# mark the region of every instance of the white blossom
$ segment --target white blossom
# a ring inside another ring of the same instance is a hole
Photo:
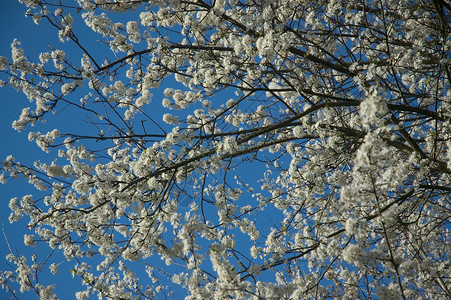
[[[178,117],[170,114],[168,113],[167,113],[163,115],[163,121],[169,124],[178,124],[179,122]]]
[[[31,247],[34,246],[35,246],[34,236],[32,235],[24,235],[24,244]]]
[[[41,148],[16,160],[10,155],[0,164],[0,182],[10,184],[13,179],[25,179],[34,189],[15,189],[17,195],[9,201],[9,221],[27,226],[27,232],[20,232],[26,246],[39,248],[35,255],[19,246],[7,256],[11,268],[0,271],[3,288],[16,287],[27,299],[32,293],[43,299],[56,299],[60,287],[46,286],[47,276],[60,276],[76,289],[75,299],[105,298],[118,299],[277,299],[378,298],[382,299],[449,298],[449,187],[451,183],[451,96],[449,75],[450,43],[447,33],[450,12],[443,1],[314,1],[284,0],[244,2],[221,0],[205,1],[80,0],[65,4],[55,1],[22,0],[34,22],[58,38],[37,41],[30,52],[14,39],[10,57],[0,57],[0,86],[8,86],[24,94],[30,104],[16,104],[25,107],[11,126]],[[15,138],[2,142],[16,145]]]

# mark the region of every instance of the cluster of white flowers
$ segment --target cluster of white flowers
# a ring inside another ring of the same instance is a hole
[[[0,56],[0,70],[7,70],[9,65],[9,63],[8,59],[2,56]]]
[[[61,18],[61,28],[58,33],[59,35],[60,42],[69,41],[69,36],[72,32],[73,26],[73,18],[70,13],[67,15]]]
[[[215,146],[216,152],[219,154],[223,154],[232,153],[238,149],[238,145],[236,139],[233,137],[226,137],[221,141],[217,142]]]
[[[12,126],[18,131],[27,130],[28,123],[39,127],[27,136],[52,157],[27,168],[9,157],[1,164],[0,183],[22,175],[41,192],[11,199],[11,223],[27,217],[31,233],[24,236],[25,245],[32,247],[46,242],[55,252],[48,260],[50,273],[56,274],[60,262],[71,264],[73,276],[79,277],[85,290],[77,293],[76,299],[87,299],[95,295],[117,299],[157,298],[178,283],[192,299],[258,298],[283,299],[342,297],[347,298],[379,298],[451,297],[446,287],[449,246],[446,241],[449,212],[448,194],[451,181],[450,84],[445,72],[449,61],[449,41],[444,39],[449,13],[445,5],[404,1],[364,2],[277,0],[252,3],[220,0],[209,3],[200,1],[78,0],[73,7],[25,0],[36,23],[53,20],[64,48],[53,47],[39,55],[37,64],[26,56],[17,39],[12,44],[12,59],[0,58],[0,71],[9,77],[3,82],[24,93],[37,108],[25,108]],[[14,278],[23,291],[35,290],[41,299],[55,299],[54,287],[41,285],[35,276],[43,267],[34,257],[28,265],[24,257],[8,256],[16,267]],[[93,125],[61,124],[60,130],[48,130],[48,125],[38,123],[69,112]],[[76,37],[82,18],[88,30],[101,37],[93,47],[84,41],[92,36]],[[146,265],[147,278],[138,278],[135,271]],[[89,263],[94,255],[104,258],[94,269]],[[84,54],[73,61],[71,45]],[[1,280],[12,281],[12,273],[0,272]],[[166,265],[160,273],[154,266],[157,259]],[[51,147],[57,148],[58,159],[52,156]]]
[[[138,43],[141,41],[141,34],[138,28],[138,22],[134,21],[129,21],[126,26],[126,29],[129,36],[128,37],[128,38],[131,42]]]
[[[20,132],[22,130],[26,129],[26,125],[33,119],[30,116],[30,108],[24,108],[22,111],[20,116],[19,119],[13,122],[12,127],[16,130]]]
[[[172,103],[168,98],[164,98],[162,102],[163,106],[167,108],[173,109],[177,109],[179,110],[188,108],[188,106],[196,101],[202,100],[202,96],[192,91],[188,91],[184,92],[180,90],[175,90],[171,88],[166,88],[164,92],[165,97],[170,97],[174,98]]]
[[[54,65],[55,68],[60,71],[64,69],[64,63],[66,53],[62,50],[53,50],[50,55],[53,61]]]
[[[163,121],[169,124],[171,124],[175,125],[179,124],[179,122],[178,117],[168,113],[167,113],[163,115]]]
[[[362,120],[362,124],[367,128],[370,128],[370,126],[382,126],[384,123],[387,116],[388,111],[387,102],[383,98],[375,89],[366,97],[364,101],[361,102],[360,107],[359,113]]]
[[[37,145],[44,151],[47,152],[49,151],[49,146],[54,143],[55,139],[59,137],[60,137],[60,133],[58,129],[55,129],[45,134],[41,134],[40,132],[30,132],[27,138],[31,141],[35,140]]]

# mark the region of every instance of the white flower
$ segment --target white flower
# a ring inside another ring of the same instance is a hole
[[[122,252],[122,257],[127,260],[134,261],[138,260],[139,258],[138,254],[137,256],[137,251],[132,249],[129,247]]]
[[[74,89],[75,85],[72,83],[65,83],[67,84],[63,84],[61,88],[61,91],[63,95],[66,95]]]
[[[119,80],[114,83],[114,88],[116,92],[124,94],[126,92],[126,88],[122,81]]]
[[[46,300],[57,300],[57,298],[53,291],[55,287],[55,285],[43,286],[39,284],[37,284],[37,286],[39,290],[39,299]]]
[[[387,102],[381,97],[375,89],[374,91],[369,94],[365,99],[365,100],[361,102],[360,107],[359,113],[362,120],[363,125],[368,128],[372,125],[383,125],[383,118],[388,111]]]
[[[358,221],[357,219],[353,218],[348,218],[348,220],[346,222],[345,229],[348,234],[351,235],[355,233],[359,222]]]
[[[378,299],[385,300],[391,300],[400,299],[400,295],[391,288],[386,286],[378,286],[376,292]]]
[[[172,104],[172,103],[168,98],[164,98],[162,101],[162,103],[163,107],[168,108],[170,108]]]
[[[66,177],[67,175],[64,171],[63,167],[55,164],[53,161],[51,165],[47,167],[47,172],[49,176],[56,177]]]
[[[175,125],[179,124],[179,121],[177,116],[172,115],[168,113],[167,113],[163,115],[163,121],[169,124],[171,124]]]
[[[352,263],[357,264],[361,262],[365,259],[365,252],[359,245],[353,244],[349,244],[345,249],[342,254],[345,261]]]
[[[130,35],[128,37],[131,42],[138,43],[141,41],[141,35],[138,29],[138,22],[134,21],[129,21],[126,26],[127,33]]]
[[[58,271],[58,265],[57,265],[54,263],[52,263],[49,267],[50,270],[53,275],[56,275]]]
[[[0,56],[0,70],[7,70],[9,65],[9,63],[8,59],[4,58],[6,57]]]
[[[76,294],[75,295],[77,300],[83,300],[87,299],[90,295],[89,291],[79,291],[81,292],[76,292]]]
[[[30,116],[30,108],[24,108],[22,111],[20,116],[18,120],[14,121],[12,126],[13,126],[14,129],[20,132],[22,130],[26,128],[26,124],[30,122],[32,120]]]
[[[24,235],[24,244],[31,247],[35,246],[34,236],[32,235]]]

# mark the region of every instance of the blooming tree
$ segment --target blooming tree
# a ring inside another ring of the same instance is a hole
[[[55,299],[54,287],[38,281],[38,272],[58,273],[57,257],[63,257],[80,286],[76,299],[85,299],[93,295],[106,299],[178,298],[176,287],[189,299],[250,298],[254,299],[349,298],[451,298],[450,258],[451,184],[451,5],[446,0],[326,1],[282,0],[264,1],[202,0],[18,0],[28,7],[27,15],[37,23],[56,28],[60,42],[49,46],[37,59],[28,58],[16,39],[12,45],[12,59],[0,57],[3,83],[23,92],[31,102],[12,126],[19,131],[26,131],[46,154],[32,166],[24,166],[10,156],[2,163],[2,182],[21,173],[37,188],[36,194],[10,200],[11,223],[25,217],[34,234],[24,236],[27,247],[46,243],[53,253],[42,262],[12,252],[7,258],[16,269],[1,271],[1,285],[15,296],[20,292],[35,292],[43,299]],[[52,121],[54,112],[74,114],[90,121],[90,126],[75,124],[50,130],[40,121]]]

